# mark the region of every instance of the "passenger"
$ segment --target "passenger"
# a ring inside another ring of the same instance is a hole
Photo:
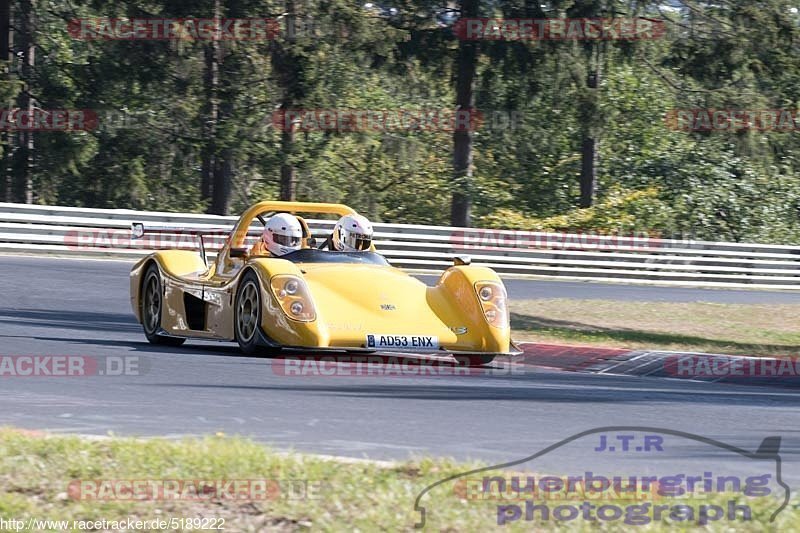
[[[251,247],[250,256],[270,256],[279,257],[301,249],[303,231],[300,223],[295,216],[287,213],[279,213],[271,217],[265,225],[261,238]]]
[[[371,246],[373,234],[373,229],[372,225],[366,217],[356,214],[350,214],[342,217],[337,221],[332,234],[329,238],[329,249],[336,251],[342,251],[347,252],[368,250]]]

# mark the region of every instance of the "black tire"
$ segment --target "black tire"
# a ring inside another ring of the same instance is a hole
[[[244,354],[249,355],[256,353],[260,347],[260,327],[262,316],[262,308],[260,282],[256,274],[249,270],[242,277],[238,287],[234,304],[234,331],[236,340]]]
[[[141,298],[141,311],[142,323],[145,335],[148,341],[152,344],[167,346],[180,346],[185,342],[185,338],[161,335],[157,332],[160,330],[163,301],[163,291],[158,267],[154,264],[151,264],[146,271],[143,279],[140,296]]]
[[[455,360],[456,359],[460,366],[468,366],[472,367],[477,366],[484,366],[492,363],[496,356],[494,355],[454,355]]]

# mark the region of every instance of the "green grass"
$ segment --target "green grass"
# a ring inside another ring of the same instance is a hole
[[[763,356],[778,355],[800,356],[800,305],[687,303],[558,299],[511,300],[511,319],[514,339],[553,343],[581,344],[638,349],[655,349],[720,353]]]
[[[5,429],[0,431],[0,517],[5,519],[114,520],[180,517],[226,518],[225,531],[412,531],[419,516],[414,510],[414,501],[418,493],[429,484],[477,466],[442,460],[425,459],[388,465],[365,462],[344,462],[296,454],[280,454],[245,439],[220,436],[181,441],[117,439],[89,440],[76,437],[47,436]],[[69,482],[80,479],[109,480],[144,479],[243,479],[308,480],[318,488],[312,498],[276,496],[271,500],[249,502],[226,500],[200,502],[167,502],[163,501],[111,502],[84,501],[70,498]],[[500,528],[495,523],[496,503],[466,500],[451,482],[434,490],[423,500],[428,512],[428,531],[512,531],[531,530],[530,523],[521,522]],[[748,523],[721,522],[708,527],[703,531],[796,531],[800,524],[794,505],[782,513],[775,524],[766,524],[767,518],[776,507],[772,501],[759,506],[753,505],[756,521]],[[542,525],[540,521],[534,530],[573,530],[629,531],[631,526],[610,522],[592,526],[579,522]],[[665,531],[674,529],[674,525],[652,524],[636,528],[642,531]]]

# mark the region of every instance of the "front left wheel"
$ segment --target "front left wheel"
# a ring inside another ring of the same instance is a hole
[[[254,354],[259,348],[259,330],[261,322],[262,310],[260,285],[258,277],[250,270],[242,278],[236,294],[234,319],[235,323],[235,337],[243,353],[250,355]]]
[[[141,314],[143,327],[145,335],[148,341],[153,344],[169,346],[180,346],[185,342],[185,338],[166,336],[159,333],[161,329],[161,318],[163,302],[163,292],[161,284],[161,280],[158,267],[152,263],[147,270],[142,284],[141,301]]]

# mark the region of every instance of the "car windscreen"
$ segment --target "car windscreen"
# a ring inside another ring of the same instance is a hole
[[[345,252],[321,250],[310,248],[308,249],[303,249],[281,256],[281,259],[285,259],[297,263],[338,263],[361,264],[370,264],[388,266],[389,264],[382,256],[376,253],[367,251]]]

